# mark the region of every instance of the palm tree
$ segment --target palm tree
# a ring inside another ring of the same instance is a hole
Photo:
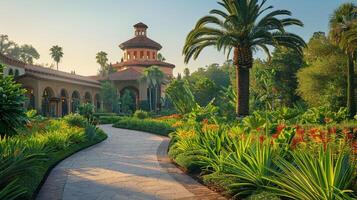
[[[272,6],[265,7],[266,0],[262,0],[259,4],[259,0],[221,0],[217,3],[222,6],[223,10],[214,9],[210,11],[210,15],[204,17],[199,20],[193,30],[188,34],[183,52],[187,64],[191,58],[197,59],[203,49],[210,46],[215,46],[219,51],[223,50],[229,58],[232,49],[234,53],[233,60],[236,67],[236,72],[237,92],[238,98],[236,108],[237,115],[240,117],[249,115],[249,71],[253,64],[253,52],[259,49],[263,50],[270,59],[270,51],[269,47],[274,47],[283,46],[294,49],[301,55],[306,44],[302,38],[285,30],[285,27],[292,25],[303,26],[303,23],[297,19],[290,18],[291,12],[287,10],[275,10],[270,12],[263,16],[263,14],[272,9]],[[283,18],[285,16],[289,17]]]
[[[336,9],[331,17],[330,22],[330,39],[342,49],[345,51],[348,58],[347,63],[347,95],[347,106],[350,117],[353,117],[356,113],[356,105],[354,87],[354,60],[356,57],[356,39],[353,43],[353,36],[357,32],[352,32],[357,28],[353,28],[357,22],[357,10],[356,12],[357,7],[352,3],[346,3],[341,5],[338,9]]]
[[[101,66],[100,73],[103,77],[104,76],[108,75],[109,71],[109,67],[107,63],[108,61],[107,55],[109,54],[105,53],[107,52],[101,51],[96,54],[96,59],[97,63]]]
[[[53,46],[50,50],[50,54],[52,58],[56,63],[57,69],[58,71],[58,64],[63,56],[64,52],[63,54],[63,50],[62,47],[61,47],[57,45]]]
[[[156,66],[152,66],[150,67],[145,69],[143,74],[142,81],[145,81],[148,86],[149,91],[149,104],[150,110],[157,110],[158,106],[159,98],[160,100],[160,94],[159,96],[161,86],[164,81],[165,76],[163,72]],[[152,92],[154,92],[155,100],[154,102],[152,100]],[[155,102],[154,106],[153,105]]]

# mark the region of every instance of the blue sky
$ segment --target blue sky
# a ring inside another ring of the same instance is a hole
[[[191,61],[188,65],[184,64],[181,52],[187,33],[191,30],[198,19],[207,14],[210,9],[219,8],[215,0],[94,0],[1,0],[0,13],[1,25],[0,34],[7,34],[13,40],[20,44],[31,44],[40,52],[41,56],[37,63],[53,63],[49,55],[49,50],[52,45],[61,45],[64,50],[64,57],[59,69],[66,71],[76,70],[77,74],[88,75],[95,75],[99,67],[95,59],[96,52],[103,50],[109,54],[109,60],[114,63],[120,60],[122,53],[117,45],[131,38],[134,34],[132,25],[141,21],[149,25],[148,36],[162,44],[163,48],[161,52],[166,57],[167,61],[176,65],[175,73],[182,72],[185,67],[189,67],[191,71],[212,63],[223,63],[226,57],[212,48],[203,52],[197,61]],[[327,31],[329,18],[334,9],[342,3],[352,1],[344,0],[271,0],[266,3],[272,5],[277,9],[287,9],[293,12],[293,17],[298,18],[304,22],[305,27],[291,29],[291,31],[300,35],[307,41],[315,31]]]

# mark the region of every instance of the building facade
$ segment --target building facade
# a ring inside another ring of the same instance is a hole
[[[98,112],[103,109],[103,102],[100,93],[101,85],[101,81],[111,81],[116,88],[118,96],[122,96],[125,90],[129,90],[135,96],[132,101],[135,101],[136,109],[140,107],[140,102],[148,102],[148,86],[146,82],[142,81],[143,73],[146,68],[153,66],[159,67],[164,73],[165,77],[169,78],[173,76],[174,65],[158,59],[158,52],[163,48],[160,44],[147,37],[147,32],[148,26],[140,22],[134,26],[135,33],[133,38],[119,45],[123,52],[121,61],[111,65],[115,71],[106,77],[94,76],[87,77],[60,71],[35,65],[30,65],[0,54],[0,62],[6,65],[4,76],[13,75],[16,81],[21,84],[27,91],[27,101],[25,105],[26,109],[35,109],[44,116],[55,117],[60,117],[76,111],[79,105],[83,103],[92,103]],[[161,88],[160,96],[164,96],[164,84]]]
[[[4,63],[6,67],[4,73],[5,76],[12,75],[18,83],[22,84],[23,88],[27,90],[26,94],[27,100],[24,106],[28,109],[35,109],[44,116],[53,117],[60,117],[76,111],[81,103],[91,103],[95,106],[96,110],[101,110],[102,106],[102,100],[100,94],[100,82],[87,77],[82,76],[59,71],[35,65],[29,65],[20,61],[11,58],[4,55],[0,54],[0,63]]]

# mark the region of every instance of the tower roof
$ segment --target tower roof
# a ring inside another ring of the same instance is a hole
[[[135,23],[134,28],[143,28],[147,29],[149,27],[147,25],[141,22],[140,22],[136,24]]]
[[[162,46],[158,43],[154,41],[147,37],[146,32],[147,27],[148,29],[148,26],[141,22],[134,25],[135,30],[136,29],[135,33],[135,37],[119,45],[119,47],[123,50],[133,48],[143,48],[159,50],[162,49]],[[144,29],[145,29],[145,30],[141,30]]]

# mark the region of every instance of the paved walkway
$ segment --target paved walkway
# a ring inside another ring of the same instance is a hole
[[[54,168],[37,196],[37,200],[123,200],[128,199],[132,200],[141,199],[225,199],[216,193],[211,191],[184,174],[170,163],[166,153],[168,142],[166,138],[141,132],[113,128],[109,125],[100,126],[107,133],[109,137],[106,141],[80,152],[66,159]]]

